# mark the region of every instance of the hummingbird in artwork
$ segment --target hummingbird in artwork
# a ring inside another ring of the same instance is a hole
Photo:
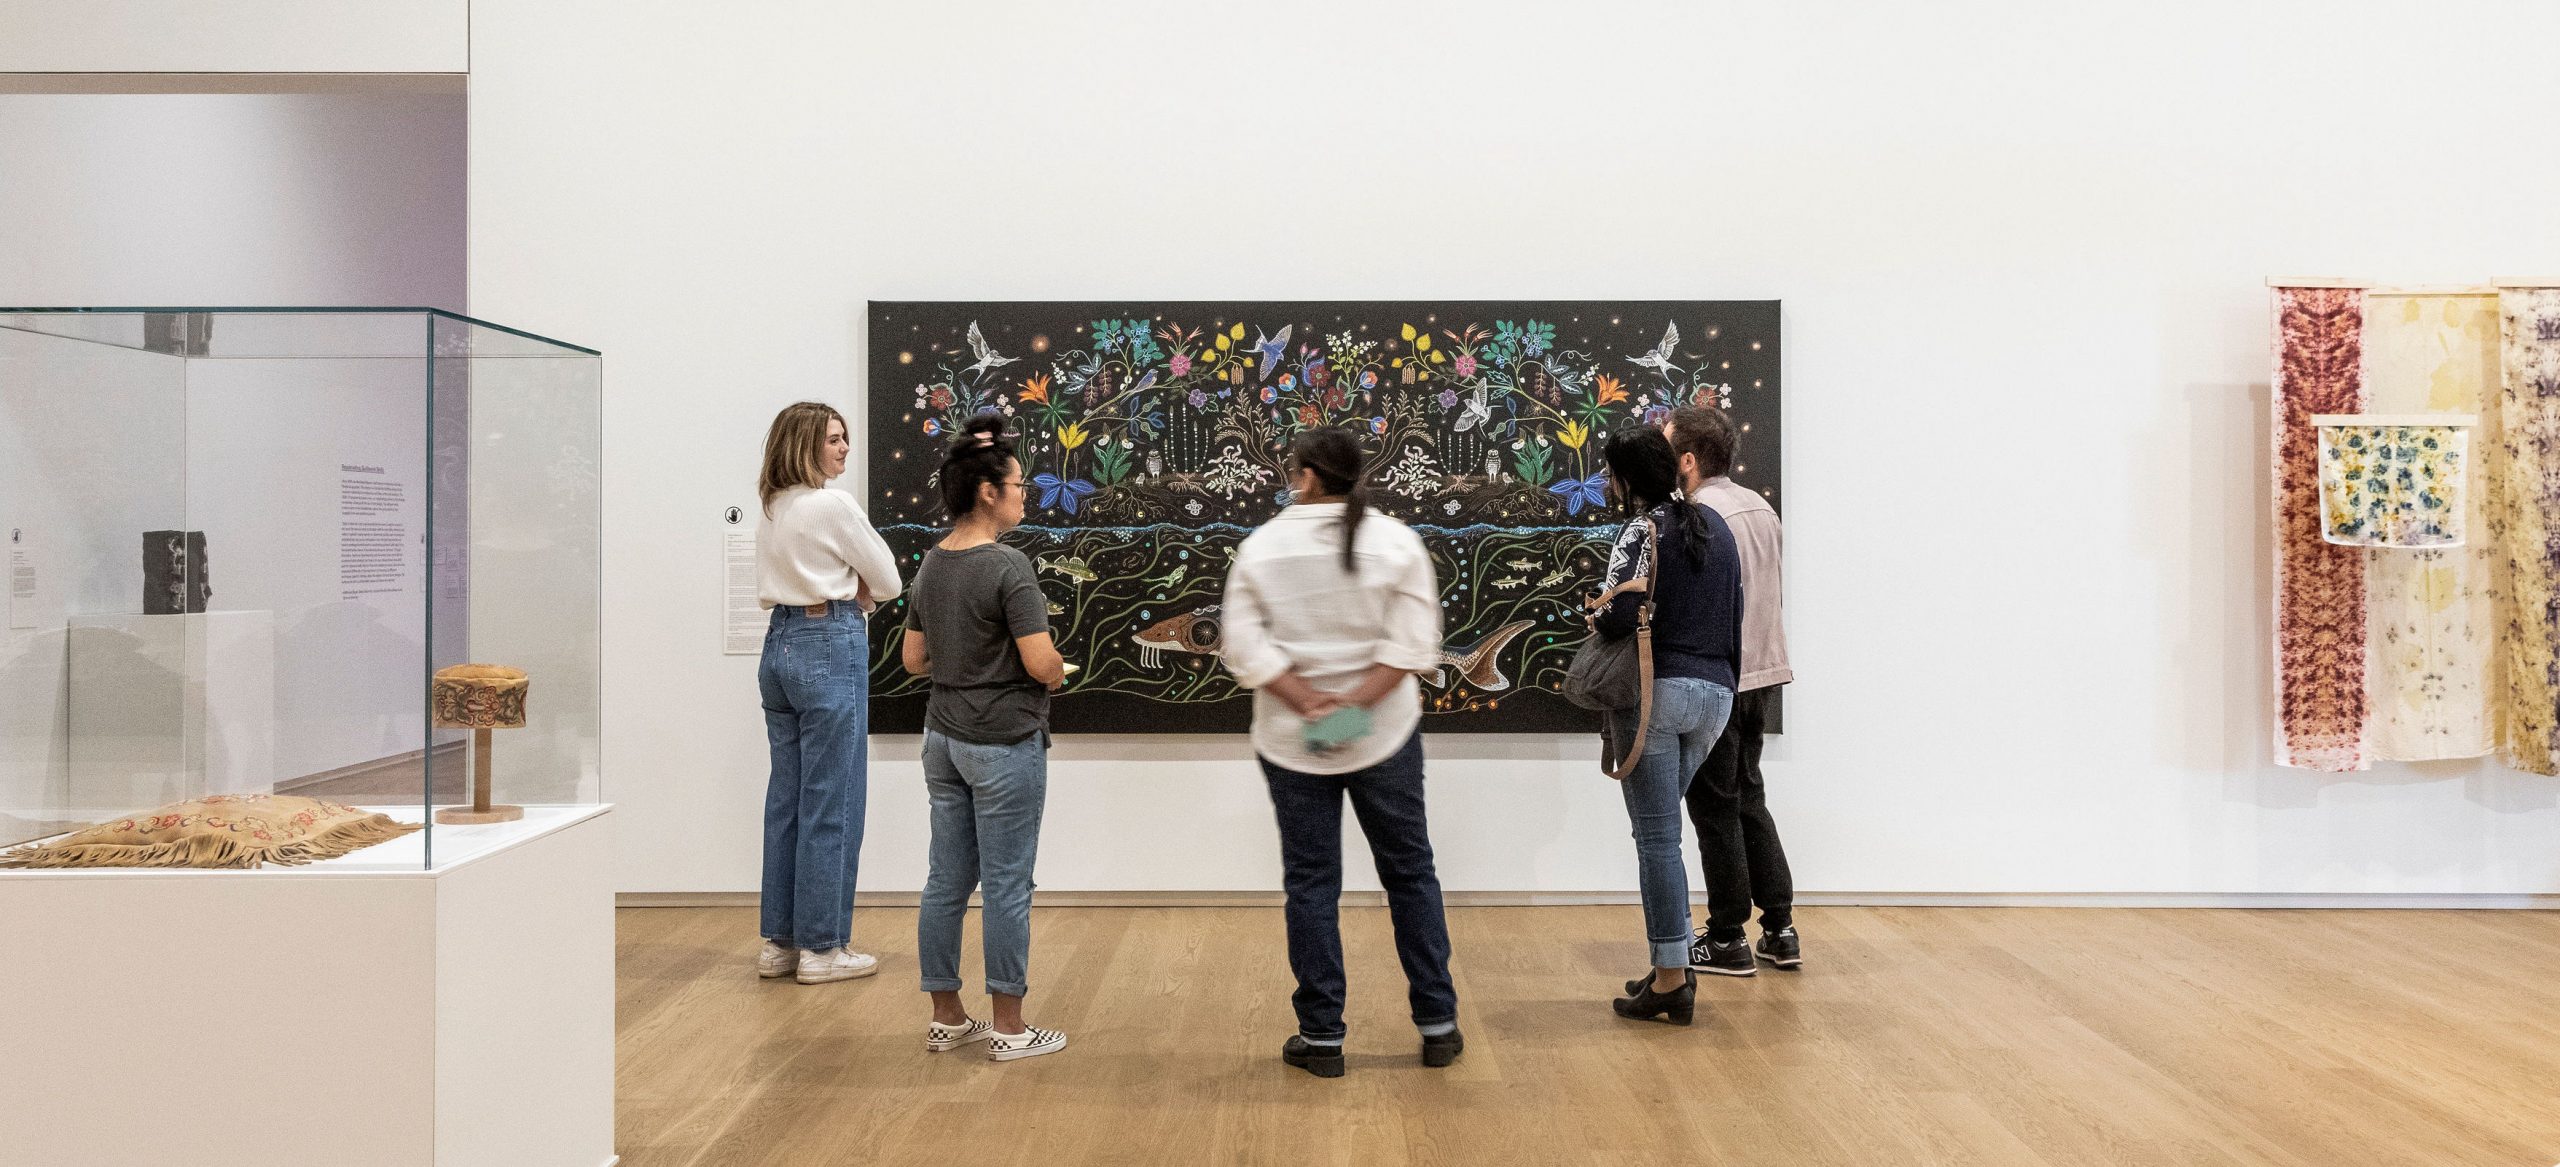
[[[1283,325],[1276,335],[1262,333],[1258,328],[1255,347],[1260,356],[1259,380],[1269,378],[1290,341],[1294,325]]]
[[[1673,359],[1679,338],[1675,322],[1666,324],[1666,330],[1659,345],[1643,356],[1624,358],[1634,364],[1650,369],[1667,378],[1674,370]]]
[[[1018,358],[1004,357],[996,353],[984,338],[978,322],[972,320],[965,335],[967,343],[977,359],[977,363],[968,368],[968,372],[983,377],[984,373],[1005,364],[1014,363]]]

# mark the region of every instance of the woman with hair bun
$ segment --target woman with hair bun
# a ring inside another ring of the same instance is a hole
[[[923,757],[931,808],[930,866],[917,917],[921,987],[934,1001],[925,1047],[943,1053],[984,1040],[991,1060],[1008,1061],[1055,1052],[1067,1044],[1064,1033],[1024,1024],[1020,1002],[1028,992],[1029,910],[1045,792],[1049,694],[1063,683],[1066,667],[1051,639],[1044,600],[1028,556],[997,541],[1024,519],[1023,472],[1001,417],[989,414],[970,420],[948,445],[937,476],[952,531],[925,555],[908,601],[901,660],[908,673],[930,678]],[[973,886],[983,891],[982,928],[986,987],[992,998],[992,1021],[971,1018],[960,999],[961,930]]]
[[[772,761],[765,807],[758,968],[760,976],[818,984],[872,975],[877,959],[848,947],[867,786],[868,649],[866,615],[877,602],[895,599],[902,589],[893,555],[850,494],[824,485],[844,473],[849,446],[846,423],[835,408],[802,401],[782,409],[769,428],[759,483],[761,514],[757,535],[759,600],[772,613],[759,667],[759,683]]]

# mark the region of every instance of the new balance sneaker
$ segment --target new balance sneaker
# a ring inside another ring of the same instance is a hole
[[[1764,930],[1756,951],[1758,959],[1767,961],[1780,969],[1798,970],[1803,963],[1799,939],[1795,929],[1790,926],[1773,932]]]
[[[840,946],[822,952],[806,950],[800,951],[796,974],[797,982],[804,985],[827,983],[870,976],[878,970],[876,957],[852,951],[849,947]]]
[[[761,978],[774,979],[793,975],[799,964],[799,952],[791,946],[768,939],[764,941],[757,959],[757,971]]]
[[[957,1025],[947,1025],[937,1022],[929,1022],[925,1048],[930,1052],[949,1052],[965,1045],[990,1038],[994,1029],[990,1022],[974,1018]]]
[[[1703,931],[1694,938],[1690,951],[1690,968],[1697,971],[1736,977],[1756,976],[1757,966],[1747,939],[1738,937],[1728,942],[1712,940]]]
[[[992,1061],[1007,1061],[1038,1056],[1058,1051],[1067,1045],[1067,1037],[1061,1032],[1030,1026],[1021,1034],[990,1033],[988,1055]]]

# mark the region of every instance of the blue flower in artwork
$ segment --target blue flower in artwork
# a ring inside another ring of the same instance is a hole
[[[1548,491],[1561,497],[1567,506],[1569,515],[1578,516],[1580,510],[1587,506],[1597,507],[1603,503],[1606,477],[1605,472],[1598,472],[1582,480],[1567,479],[1549,486]]]
[[[1276,389],[1269,385],[1265,385],[1260,390],[1260,400],[1267,404],[1276,400],[1277,394]]]
[[[1284,391],[1294,390],[1297,384],[1296,377],[1291,374],[1285,374],[1278,380],[1279,387]]]
[[[938,419],[928,418],[923,425],[923,432],[928,436],[938,436],[941,431],[941,426]]]
[[[1294,493],[1292,489],[1285,487],[1278,490],[1275,497],[1277,505],[1284,507],[1292,505],[1294,498]]]
[[[1063,480],[1053,474],[1044,472],[1034,477],[1033,482],[1042,492],[1041,506],[1063,509],[1069,515],[1077,514],[1083,496],[1094,493],[1098,488],[1090,482],[1082,479]]]

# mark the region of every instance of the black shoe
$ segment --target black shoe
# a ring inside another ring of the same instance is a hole
[[[1339,1078],[1345,1074],[1345,1062],[1342,1047],[1338,1045],[1318,1046],[1307,1042],[1302,1036],[1292,1035],[1284,1045],[1281,1056],[1285,1064],[1303,1069],[1319,1078]]]
[[[1447,1033],[1438,1035],[1427,1035],[1422,1038],[1421,1059],[1424,1066],[1437,1068],[1450,1066],[1464,1050],[1463,1034],[1453,1029]]]
[[[1613,1000],[1613,1009],[1621,1017],[1643,1020],[1661,1019],[1671,1024],[1685,1026],[1692,1024],[1697,977],[1693,971],[1684,970],[1682,987],[1668,992],[1657,992],[1652,988],[1650,975],[1637,982],[1630,982],[1630,996]]]
[[[1756,952],[1758,959],[1767,961],[1779,968],[1789,970],[1799,969],[1803,962],[1797,931],[1790,925],[1774,932],[1764,930]]]
[[[1757,968],[1748,940],[1739,937],[1729,942],[1711,940],[1703,931],[1694,940],[1690,950],[1689,967],[1696,971],[1736,977],[1750,977],[1756,975]]]

